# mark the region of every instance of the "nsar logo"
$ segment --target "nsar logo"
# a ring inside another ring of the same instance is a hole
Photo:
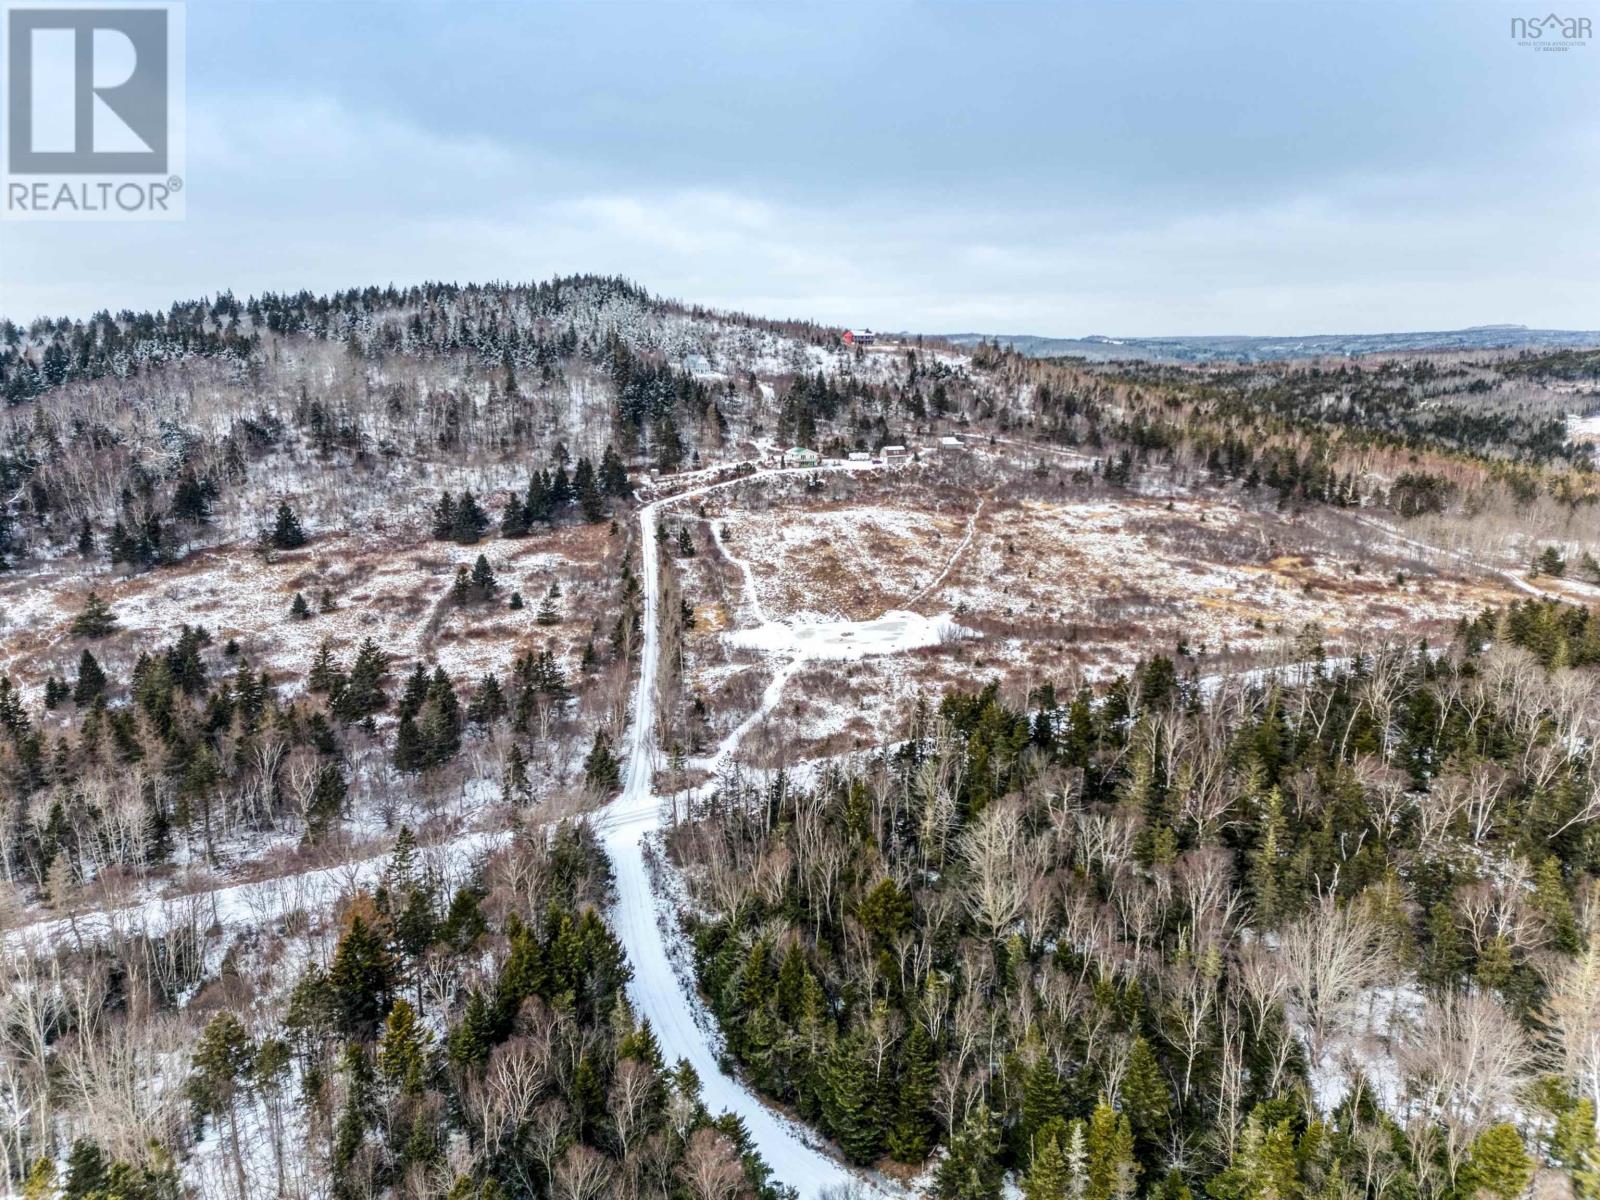
[[[1592,35],[1591,19],[1587,17],[1563,17],[1553,12],[1543,16],[1511,18],[1511,38],[1521,46],[1542,51],[1565,51],[1585,46]]]

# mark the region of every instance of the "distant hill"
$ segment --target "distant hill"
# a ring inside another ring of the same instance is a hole
[[[1281,337],[1267,337],[1236,335],[1115,338],[1097,335],[1080,338],[1058,338],[1034,335],[951,334],[944,337],[956,345],[974,345],[982,341],[995,341],[1033,357],[1079,357],[1094,361],[1139,360],[1196,363],[1219,362],[1252,362],[1423,351],[1583,348],[1600,347],[1600,331],[1537,330],[1518,325],[1485,325],[1460,330],[1366,334],[1321,334]]]

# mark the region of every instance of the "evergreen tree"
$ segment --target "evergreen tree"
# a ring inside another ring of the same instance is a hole
[[[443,765],[459,751],[461,738],[461,715],[453,683],[440,666],[435,670],[419,725],[420,738],[425,751],[425,765],[431,767]]]
[[[248,1077],[255,1055],[255,1048],[244,1027],[232,1013],[218,1013],[207,1025],[192,1059],[192,1070],[187,1086],[189,1097],[198,1113],[218,1118],[226,1116],[241,1188],[246,1185],[244,1173],[244,1147],[240,1138],[236,1098],[240,1083]]]
[[[308,815],[307,839],[316,842],[323,840],[335,822],[342,817],[347,790],[342,771],[336,763],[325,763],[319,769]]]
[[[542,600],[540,606],[535,615],[535,622],[542,626],[552,626],[560,623],[561,617],[556,602],[559,593],[556,585],[553,583]]]
[[[1554,546],[1546,546],[1535,559],[1530,573],[1534,576],[1545,575],[1558,578],[1564,575],[1566,567],[1566,561],[1558,549]]]
[[[1056,1136],[1051,1134],[1034,1150],[1030,1166],[1022,1184],[1022,1190],[1025,1200],[1066,1200],[1070,1174],[1067,1162]]]
[[[426,767],[428,758],[427,747],[415,720],[410,714],[402,713],[398,723],[393,761],[396,769],[405,773],[418,773]]]
[[[441,496],[435,508],[431,524],[431,533],[435,540],[450,540],[455,534],[457,517],[455,501],[449,493],[445,492]]]
[[[902,1047],[893,1117],[885,1139],[887,1151],[898,1161],[914,1165],[923,1162],[933,1147],[936,1130],[932,1118],[933,1088],[937,1078],[934,1048],[922,1022],[913,1023]],[[798,1013],[801,999],[797,994],[792,1011]],[[799,982],[802,989],[805,981],[803,975]]]
[[[1562,953],[1575,954],[1581,949],[1582,939],[1571,900],[1563,880],[1560,861],[1553,856],[1546,856],[1535,870],[1532,904],[1544,925],[1552,945]]]
[[[491,673],[486,673],[480,680],[467,709],[467,719],[476,725],[486,726],[501,718],[507,711],[507,703],[497,677]]]
[[[1102,1096],[1092,1113],[1086,1133],[1087,1173],[1086,1200],[1120,1200],[1132,1194],[1137,1168],[1134,1162],[1134,1141],[1128,1117],[1117,1113]]]
[[[278,507],[274,524],[268,538],[270,545],[277,550],[290,550],[298,548],[306,544],[307,538],[297,515],[285,500]]]
[[[957,1132],[951,1137],[946,1156],[940,1163],[936,1173],[936,1186],[941,1200],[997,1200],[1004,1172],[999,1159],[1000,1131],[987,1105],[981,1102]]]
[[[1059,1125],[1065,1114],[1065,1100],[1060,1078],[1049,1055],[1041,1051],[1023,1081],[1023,1091],[1021,1131],[1024,1151],[1029,1154],[1037,1153],[1039,1140],[1048,1135],[1049,1130]]]
[[[614,791],[620,786],[620,763],[612,752],[610,740],[604,729],[597,729],[591,749],[585,760],[585,782],[591,789],[603,793]]]
[[[1122,1090],[1123,1110],[1127,1117],[1143,1161],[1150,1162],[1160,1152],[1168,1131],[1171,1103],[1169,1091],[1151,1047],[1144,1037],[1135,1037],[1130,1052],[1127,1071]]]
[[[311,612],[303,593],[296,592],[290,610],[291,618],[297,620],[306,620],[311,616]]]
[[[77,681],[72,694],[73,702],[80,707],[85,707],[91,704],[106,691],[107,679],[97,660],[88,649],[84,649],[80,656]]]
[[[475,599],[481,602],[491,599],[498,588],[496,577],[485,555],[478,555],[471,572],[471,584]]]
[[[523,507],[524,520],[530,531],[534,526],[548,524],[553,518],[557,505],[548,477],[544,471],[535,471],[531,476],[524,498]]]
[[[1465,1197],[1492,1197],[1496,1200],[1520,1200],[1532,1179],[1537,1162],[1528,1154],[1521,1137],[1513,1125],[1503,1123],[1490,1126],[1473,1140],[1458,1180],[1458,1193]]]
[[[1446,991],[1455,987],[1466,967],[1466,951],[1462,934],[1457,926],[1454,912],[1449,902],[1437,901],[1429,909],[1426,921],[1427,938],[1418,973],[1423,985],[1438,991]]]
[[[392,969],[388,953],[381,940],[359,914],[352,917],[350,925],[338,944],[328,976],[340,1029],[348,1038],[369,1039],[388,1008],[392,984]]]
[[[387,1016],[378,1049],[378,1075],[396,1094],[419,1095],[425,1088],[430,1035],[413,1008],[404,998],[396,999]]]
[[[324,638],[319,645],[308,672],[307,685],[309,690],[316,693],[328,693],[332,691],[336,680],[340,674],[338,665],[333,656],[332,645],[330,639]]]
[[[479,541],[489,524],[489,519],[469,489],[463,492],[459,502],[455,505],[453,519],[450,528],[450,537],[459,544],[473,544]]]
[[[573,486],[584,520],[590,523],[596,523],[603,520],[606,516],[604,501],[592,466],[586,458],[580,458],[574,474]]]
[[[347,681],[334,705],[337,717],[346,722],[359,721],[381,710],[388,703],[382,684],[388,668],[388,656],[382,652],[370,637],[362,643]]]
[[[827,1061],[826,1084],[823,1094],[823,1114],[828,1129],[850,1161],[859,1164],[869,1163],[879,1155],[882,1139],[882,1124],[878,1102],[876,1082],[869,1067],[865,1048],[857,1035],[837,1039]]]
[[[73,1143],[68,1156],[62,1196],[64,1200],[96,1200],[103,1194],[107,1181],[107,1163],[99,1146],[91,1140],[80,1138]]]
[[[624,464],[612,445],[608,445],[603,453],[600,468],[600,484],[605,494],[617,498],[626,499],[632,496],[632,489]]]
[[[503,511],[501,523],[501,532],[504,537],[517,538],[525,536],[530,532],[531,523],[527,508],[520,497],[514,494],[508,498]]]
[[[84,607],[73,620],[70,631],[74,636],[91,639],[103,638],[115,631],[118,623],[108,604],[92,589],[85,599]]]

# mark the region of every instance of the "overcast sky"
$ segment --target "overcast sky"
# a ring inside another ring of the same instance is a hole
[[[1600,40],[1560,55],[1521,49],[1510,36],[1511,5],[1466,3],[1028,4],[469,3],[431,4],[196,0],[188,5],[188,218],[180,223],[0,224],[0,313],[17,319],[154,305],[199,295],[445,280],[531,279],[582,271],[624,274],[661,294],[721,307],[895,329],[1072,335],[1344,332],[1447,328],[1504,321],[1559,328],[1600,328]],[[1600,24],[1600,5],[1562,6]]]

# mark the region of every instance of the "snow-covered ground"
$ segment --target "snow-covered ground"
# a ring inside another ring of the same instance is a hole
[[[871,655],[895,653],[934,645],[966,634],[949,613],[930,617],[904,610],[888,610],[875,619],[862,621],[823,621],[808,623],[796,621],[770,621],[754,629],[737,631],[727,635],[730,643],[740,648],[819,659],[857,659]]]
[[[797,1188],[802,1197],[816,1197],[829,1188],[863,1179],[820,1147],[807,1132],[763,1103],[747,1086],[723,1071],[710,1023],[689,981],[674,968],[674,948],[682,955],[673,904],[657,896],[652,884],[649,844],[662,823],[662,798],[654,794],[653,781],[658,753],[655,734],[656,684],[659,648],[660,563],[648,549],[643,556],[644,639],[621,795],[604,810],[597,821],[614,873],[617,896],[610,920],[633,969],[628,993],[637,1015],[650,1021],[666,1061],[688,1060],[701,1078],[703,1100],[713,1112],[727,1110],[738,1114],[777,1180]],[[653,547],[657,517],[664,506],[743,481],[731,481],[699,488],[643,506],[638,515],[643,546]],[[882,1192],[882,1185],[867,1181],[868,1192]],[[806,472],[767,471],[759,475],[802,474]]]

